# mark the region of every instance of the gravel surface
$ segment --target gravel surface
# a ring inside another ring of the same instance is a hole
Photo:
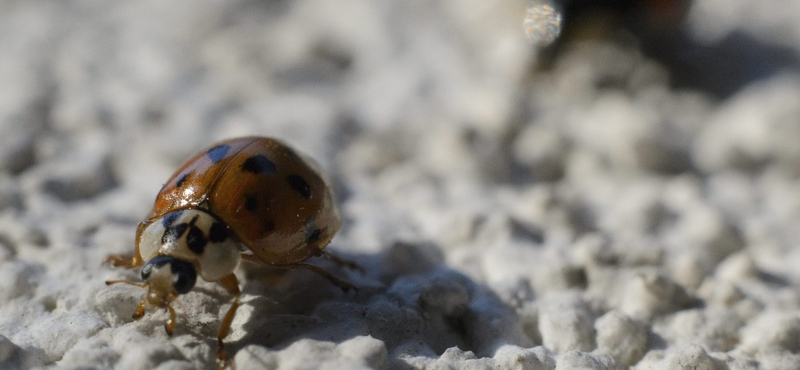
[[[311,271],[278,271],[247,263],[237,270],[244,295],[226,342],[237,369],[800,369],[800,1],[695,0],[673,16],[657,9],[567,9],[561,39],[545,49],[527,40],[523,22],[528,4],[521,0],[398,0],[72,1],[0,1],[0,295],[0,369],[214,369],[219,321],[232,300],[220,286],[205,281],[176,301],[177,325],[172,338],[164,332],[165,311],[152,309],[139,321],[130,317],[145,292],[138,287],[103,284],[110,279],[138,280],[138,273],[101,265],[107,255],[132,253],[136,226],[149,212],[158,189],[187,157],[217,140],[254,134],[281,138],[320,163],[337,195],[344,223],[328,250],[362,265],[364,272],[346,269],[325,260],[310,260],[359,288],[347,294]]]

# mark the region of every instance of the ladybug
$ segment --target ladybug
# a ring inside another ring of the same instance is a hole
[[[322,255],[342,264],[357,268],[353,263],[341,260],[323,251],[340,227],[340,216],[330,188],[312,163],[280,140],[264,137],[243,137],[220,142],[194,155],[176,171],[158,193],[152,211],[137,227],[135,254],[126,256],[110,256],[107,260],[111,265],[132,268],[141,266],[142,283],[118,280],[105,282],[109,284],[126,283],[148,289],[147,295],[132,314],[134,319],[142,318],[148,305],[166,309],[170,312],[164,329],[171,336],[177,315],[171,304],[179,295],[189,292],[194,286],[198,275],[204,280],[218,283],[235,297],[220,325],[218,336],[218,362],[222,368],[228,359],[222,341],[227,335],[239,303],[240,289],[234,270],[242,259],[282,268],[307,268],[324,276],[343,289],[355,289],[351,284],[338,280],[321,268],[302,262],[313,256]]]

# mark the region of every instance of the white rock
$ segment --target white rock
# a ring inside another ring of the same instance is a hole
[[[380,369],[386,367],[387,361],[387,348],[383,342],[370,336],[363,336],[354,338],[339,344],[336,348],[342,356],[356,360],[362,361],[367,367],[374,369]]]
[[[494,358],[495,367],[506,369],[525,370],[549,370],[555,368],[556,364],[553,354],[543,347],[525,348],[510,345],[506,345],[499,348],[495,354]]]
[[[697,293],[699,298],[703,299],[703,301],[710,305],[720,305],[724,307],[729,307],[738,302],[742,301],[745,297],[744,293],[735,285],[726,281],[720,281],[713,279],[706,279],[698,289]]]
[[[684,288],[663,276],[649,272],[645,272],[636,275],[627,282],[619,308],[624,313],[632,317],[648,320],[656,316],[664,315],[690,306],[694,303],[694,299],[688,295]]]
[[[307,339],[301,340],[282,350],[270,350],[260,346],[251,345],[238,352],[234,360],[237,368],[244,369],[358,369],[380,369],[385,367],[386,359],[386,349],[381,342],[369,337],[357,337],[337,345],[333,343],[316,341]]]
[[[710,308],[708,309],[700,309],[684,310],[676,313],[667,318],[661,323],[654,325],[653,331],[669,343],[677,346],[698,345],[711,352],[727,352],[733,350],[739,342],[739,330],[743,324],[743,320],[733,310]]]
[[[597,333],[597,349],[612,356],[617,364],[624,366],[631,366],[637,362],[642,358],[649,347],[649,342],[650,334],[643,323],[638,322],[623,314],[616,311],[610,311],[596,320],[595,325],[595,329]]]
[[[755,277],[758,273],[758,269],[751,257],[744,253],[738,253],[728,257],[722,261],[717,268],[715,276],[725,281],[734,283],[746,279]]]
[[[565,353],[558,358],[556,370],[567,369],[581,369],[604,370],[616,369],[615,360],[608,355],[598,354],[592,354],[573,350]]]
[[[570,351],[581,351],[588,352],[594,350],[596,346],[595,340],[594,317],[587,304],[579,297],[573,294],[546,296],[540,307],[539,326],[544,346],[560,354]]]
[[[747,353],[765,353],[777,350],[788,351],[794,353],[800,350],[800,318],[795,313],[776,311],[765,311],[754,319],[746,324],[741,330],[741,342],[737,348]]]
[[[663,370],[682,369],[689,368],[701,370],[720,370],[725,368],[725,364],[721,361],[717,360],[712,357],[701,347],[697,345],[687,345],[689,346],[677,347],[665,353],[660,353],[654,356],[648,356],[635,366],[635,369],[648,369]]]

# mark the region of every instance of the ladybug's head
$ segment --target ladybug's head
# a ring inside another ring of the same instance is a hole
[[[144,284],[123,280],[106,281],[107,285],[123,283],[149,289],[146,297],[139,305],[131,316],[135,319],[139,319],[144,316],[146,305],[150,305],[161,308],[165,308],[169,311],[170,317],[165,326],[167,333],[172,336],[176,317],[175,311],[171,305],[178,295],[186,293],[192,289],[196,282],[197,274],[193,264],[181,259],[165,255],[158,255],[151,259],[142,267],[141,274]]]
[[[141,270],[141,275],[148,288],[147,301],[152,305],[163,308],[168,306],[179,294],[183,294],[189,292],[195,285],[197,274],[194,267],[191,263],[169,256],[157,256],[148,261]]]
[[[154,273],[156,268],[166,264],[172,266],[166,270],[173,271],[176,277],[183,271],[192,270],[191,276],[198,275],[208,281],[217,281],[233,273],[240,261],[241,250],[238,240],[223,221],[206,209],[178,209],[153,220],[141,227],[138,237],[138,250],[141,256],[147,263],[142,270],[143,279],[148,280],[144,275]],[[175,289],[180,293],[180,289]]]

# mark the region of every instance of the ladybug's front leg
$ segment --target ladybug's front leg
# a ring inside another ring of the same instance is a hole
[[[217,282],[227,290],[232,295],[234,295],[234,299],[231,305],[220,324],[220,327],[218,333],[218,350],[217,361],[220,369],[225,369],[228,365],[228,357],[225,349],[223,340],[228,334],[237,309],[240,303],[240,297],[241,293],[239,287],[238,280],[234,274],[230,274],[219,280]]]
[[[106,258],[105,262],[109,264],[114,267],[123,267],[127,269],[135,268],[141,266],[143,261],[136,256],[130,255],[113,255]]]
[[[340,266],[354,270],[356,270],[363,274],[365,270],[362,266],[355,262],[339,257],[327,250],[323,249],[318,254],[318,256],[325,258],[332,261]]]
[[[345,292],[352,290],[353,291],[358,291],[357,287],[350,283],[339,279],[335,277],[325,270],[317,266],[306,263],[296,263],[288,265],[278,265],[270,264],[264,261],[257,256],[252,254],[242,254],[241,257],[244,260],[266,264],[270,267],[280,269],[284,269],[289,270],[297,268],[303,268],[316,273],[327,279],[333,284],[337,286]]]
[[[140,254],[139,245],[144,227],[152,222],[153,218],[150,218],[142,222],[138,225],[136,235],[136,243],[135,250],[133,255],[112,255],[106,258],[105,262],[114,267],[123,267],[127,269],[135,268],[141,266],[144,262]]]

